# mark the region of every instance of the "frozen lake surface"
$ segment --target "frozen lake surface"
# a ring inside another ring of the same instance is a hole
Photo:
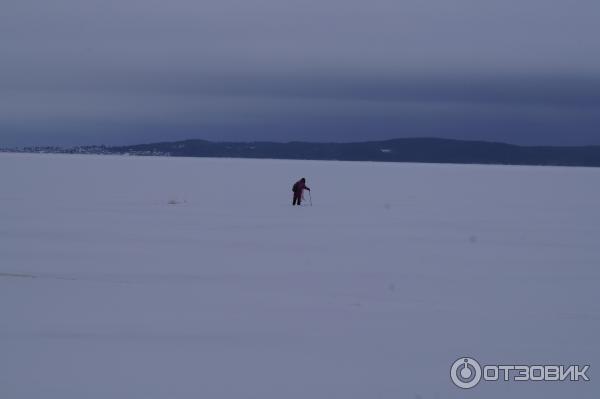
[[[256,398],[265,399],[600,398],[600,393],[600,275],[600,169],[544,167],[368,163],[305,161],[0,154],[0,398],[35,398]],[[590,364],[590,382],[519,383],[483,382],[471,390],[461,390],[450,383],[450,366],[458,357],[470,355],[484,364]],[[312,189],[313,206],[291,207],[291,185],[303,175]]]

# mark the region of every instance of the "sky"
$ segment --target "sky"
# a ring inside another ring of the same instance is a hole
[[[362,0],[52,0],[2,0],[0,11],[0,146],[50,145],[129,144],[197,138],[220,141],[252,141],[256,140],[359,141],[406,137],[438,137],[500,141],[529,145],[567,145],[600,144],[600,2],[596,0]]]

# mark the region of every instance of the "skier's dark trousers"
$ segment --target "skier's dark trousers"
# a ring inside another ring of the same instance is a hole
[[[301,205],[303,190],[307,189],[306,190],[310,191],[310,188],[306,186],[306,179],[302,178],[294,184],[292,188],[293,194],[293,199],[292,204],[295,205]]]

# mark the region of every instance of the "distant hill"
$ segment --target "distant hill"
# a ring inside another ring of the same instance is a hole
[[[217,157],[328,160],[399,162],[450,163],[469,164],[552,165],[575,166],[600,166],[600,146],[559,147],[555,146],[521,146],[502,143],[432,138],[403,138],[389,140],[346,143],[289,142],[285,143],[269,142],[213,142],[202,140],[189,140],[104,148],[110,153],[127,153],[139,155],[162,155],[196,157]]]

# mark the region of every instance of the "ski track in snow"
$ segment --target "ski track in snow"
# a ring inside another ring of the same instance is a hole
[[[345,398],[598,398],[600,391],[595,372],[600,365],[600,246],[600,168],[577,168],[334,162],[307,161],[0,154],[0,398]],[[471,391],[452,386],[449,373],[453,361],[468,354],[487,364],[591,364],[590,383],[482,383]],[[304,175],[312,191],[313,206],[291,207],[291,184]]]

